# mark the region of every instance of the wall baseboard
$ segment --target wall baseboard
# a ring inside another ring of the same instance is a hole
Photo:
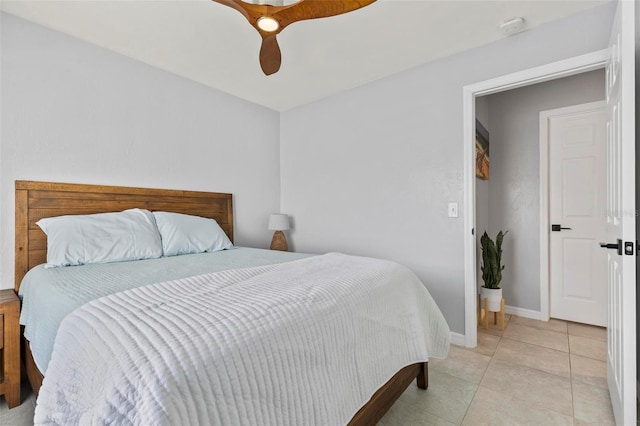
[[[541,320],[541,311],[535,311],[527,309],[521,308],[505,305],[505,313],[507,314],[514,315],[530,319]]]
[[[465,347],[465,335],[459,333],[451,332],[450,333],[451,339],[451,343],[458,346]]]

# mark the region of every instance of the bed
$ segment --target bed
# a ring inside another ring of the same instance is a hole
[[[227,235],[233,242],[233,211],[232,194],[157,189],[153,189],[42,182],[16,181],[16,240],[15,275],[16,291],[20,291],[20,285],[28,271],[46,262],[47,237],[35,223],[42,218],[66,215],[104,213],[134,208],[181,213],[215,219]],[[398,366],[395,374],[375,391],[367,402],[363,400],[363,404],[348,423],[352,425],[365,425],[375,424],[385,413],[413,380],[417,380],[417,385],[424,390],[428,385],[428,363],[425,359],[405,366]],[[37,395],[42,385],[43,375],[37,366],[30,348],[30,342],[25,338],[25,364],[28,378],[34,391]],[[441,346],[448,346],[448,328],[446,336],[439,336]],[[265,261],[258,265],[272,265],[274,261]],[[268,269],[272,266],[261,266]]]

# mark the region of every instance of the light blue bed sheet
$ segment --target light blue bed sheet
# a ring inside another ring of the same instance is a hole
[[[55,338],[60,324],[67,315],[89,301],[121,291],[155,283],[225,270],[287,262],[310,256],[306,254],[237,247],[233,249],[210,253],[194,254],[128,262],[108,263],[45,269],[43,265],[39,265],[28,272],[22,282],[19,293],[23,301],[20,323],[25,326],[24,335],[29,341],[34,360],[40,371],[45,374],[52,354]]]

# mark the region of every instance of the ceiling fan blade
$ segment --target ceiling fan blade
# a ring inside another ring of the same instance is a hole
[[[346,0],[338,1],[316,0],[303,0],[288,6],[286,6],[277,11],[274,15],[278,20],[283,28],[292,23],[297,21],[311,19],[327,17],[343,14],[362,8],[371,4],[377,0]]]
[[[211,1],[216,2],[225,5],[234,9],[240,12],[245,18],[250,19],[249,13],[248,12],[243,5],[241,1],[229,0],[213,0]]]
[[[280,69],[281,61],[281,52],[276,38],[276,34],[265,36],[263,36],[262,44],[259,57],[261,68],[266,76],[276,73]]]

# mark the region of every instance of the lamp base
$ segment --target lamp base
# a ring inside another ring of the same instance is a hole
[[[288,245],[284,234],[283,231],[275,231],[272,239],[270,249],[273,250],[284,251],[288,251]]]

